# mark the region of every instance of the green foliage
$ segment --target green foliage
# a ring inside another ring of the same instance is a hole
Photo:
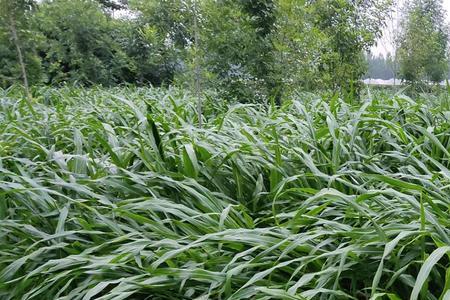
[[[272,33],[272,41],[275,51],[274,59],[275,75],[285,95],[291,94],[294,89],[300,87],[306,90],[314,90],[324,85],[324,74],[320,74],[318,69],[323,49],[326,48],[326,35],[316,27],[312,26],[314,18],[312,10],[312,6],[307,6],[304,1],[290,0],[279,1],[276,10],[276,20],[275,27],[278,29]]]
[[[101,4],[105,9],[110,10],[118,10],[125,9],[127,8],[128,0],[97,0],[97,2]]]
[[[40,6],[35,18],[35,24],[46,38],[46,42],[40,50],[43,55],[43,64],[46,71],[47,83],[76,82],[88,84],[93,83],[107,85],[124,81],[123,71],[129,69],[129,59],[124,51],[120,48],[118,43],[113,38],[114,26],[121,23],[109,19],[105,16],[100,7],[96,2],[89,0],[56,0],[49,2],[45,2]]]
[[[42,89],[36,92],[35,114],[30,111],[13,88],[0,93],[0,299],[11,299],[295,299],[444,299],[450,285],[449,266],[450,224],[448,218],[450,203],[448,192],[450,184],[450,114],[447,94],[414,100],[404,96],[387,97],[380,94],[366,99],[360,105],[352,106],[337,97],[331,99],[305,94],[276,108],[241,104],[223,108],[221,99],[205,98],[204,125],[201,129],[193,126],[197,121],[196,107],[190,94],[177,89]]]
[[[177,71],[179,59],[177,49],[160,33],[156,27],[148,24],[143,24],[140,20],[126,21],[116,21],[113,37],[123,52],[124,52],[129,63],[128,68],[122,68],[123,81],[129,82],[135,84],[145,84],[149,83],[158,86],[164,83],[172,83],[175,71]]]
[[[171,83],[176,75],[185,71],[185,67],[189,60],[188,54],[190,45],[192,44],[192,24],[193,16],[190,2],[178,0],[174,1],[161,1],[131,0],[130,7],[141,14],[135,23],[138,34],[131,45],[131,54],[138,63],[138,78],[142,81],[149,81],[158,85],[162,83]]]
[[[173,83],[217,90],[222,97],[233,101],[267,103],[273,101],[279,104],[282,96],[291,94],[295,89],[314,90],[323,89],[346,92],[355,88],[365,69],[363,54],[374,41],[383,23],[389,0],[356,1],[338,0],[328,1],[259,0],[241,1],[222,0],[156,1],[133,0],[127,1],[73,0],[47,0],[39,3],[36,12],[29,10],[26,15],[26,30],[22,30],[25,61],[33,83],[43,82],[48,84],[77,83],[85,85],[100,84],[108,86],[124,83],[163,85]],[[0,60],[6,67],[0,72],[2,86],[8,86],[17,81],[19,68],[14,56],[15,48],[7,40],[7,35],[1,34]],[[128,9],[122,17],[114,17],[116,11],[124,8]]]
[[[280,81],[281,77],[276,74],[275,62],[276,48],[275,48],[272,40],[272,36],[276,31],[276,13],[277,1],[273,0],[241,0],[242,10],[247,16],[253,32],[254,31],[256,39],[255,49],[252,55],[256,58],[252,67],[254,76],[261,79],[265,86],[267,91],[267,97],[270,99],[274,99],[277,104],[281,104],[281,94],[282,86]]]
[[[267,101],[267,96],[269,92],[266,80],[270,62],[270,38],[259,34],[257,28],[258,24],[252,18],[239,1],[205,1],[201,10],[207,14],[201,21],[200,33],[201,37],[201,47],[205,53],[203,60],[203,69],[207,70],[205,76],[210,87],[218,87],[223,97],[244,102],[255,100],[259,102]]]
[[[165,0],[161,1],[155,0],[130,0],[130,7],[142,13],[141,18],[144,22],[153,26],[157,29],[159,34],[164,37],[167,37],[180,48],[183,48],[192,38],[190,26],[188,25],[192,25],[192,17],[191,1],[177,0],[170,0],[172,1]]]
[[[40,83],[42,77],[41,62],[39,57],[36,52],[36,46],[41,42],[39,34],[30,26],[30,20],[35,8],[35,2],[30,0],[18,0],[16,1],[0,0],[0,66],[0,86],[9,86],[23,79],[23,76],[17,52],[17,46],[19,46],[22,52],[24,62],[30,84]],[[17,36],[18,40],[14,42],[13,29]]]
[[[419,84],[428,81],[436,83],[445,79],[448,71],[448,27],[445,21],[445,15],[441,0],[416,0],[406,7],[406,12],[403,21],[403,30],[400,37],[400,46],[398,50],[398,54],[400,65],[400,75],[402,79],[410,83]]]
[[[312,90],[321,88],[346,91],[355,86],[365,71],[365,61],[362,54],[372,45],[379,33],[390,3],[389,1],[367,1],[355,3],[347,1],[317,1],[313,2],[284,0],[272,1],[204,1],[202,8],[203,25],[201,29],[204,64],[209,79],[213,79],[211,86],[215,87],[220,86],[225,97],[237,99],[241,101],[247,99],[258,99],[260,103],[275,99],[278,103],[282,94],[289,94],[294,87]]]
[[[326,39],[326,48],[322,48],[323,51],[319,67],[320,72],[325,79],[324,82],[328,88],[335,90],[339,89],[345,93],[357,89],[359,80],[367,70],[363,54],[364,52],[369,50],[379,36],[390,7],[391,1],[387,0],[355,1],[331,0],[320,0],[315,2],[314,8],[314,21],[320,30],[325,33]]]

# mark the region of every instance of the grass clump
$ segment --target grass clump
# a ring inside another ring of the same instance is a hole
[[[450,287],[449,262],[450,115],[436,101],[412,100],[406,97],[368,97],[363,103],[350,105],[338,98],[298,97],[279,108],[250,105],[233,105],[227,108],[211,99],[205,101],[203,127],[198,129],[195,101],[180,90],[136,89],[123,88],[111,90],[41,89],[33,113],[9,91],[2,92],[0,105],[0,299],[386,299],[443,299]]]

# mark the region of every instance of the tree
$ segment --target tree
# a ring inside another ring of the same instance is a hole
[[[201,2],[201,20],[200,24],[201,30],[200,38],[203,52],[202,67],[206,84],[218,90],[223,98],[245,102],[266,102],[270,94],[268,80],[270,76],[269,71],[272,65],[270,46],[270,30],[264,29],[260,32],[259,26],[265,26],[258,15],[257,8],[241,1],[223,0],[219,1],[207,0]]]
[[[20,13],[13,13],[15,22],[9,22],[10,18],[1,18],[11,35],[19,67],[23,67],[24,86],[28,86],[30,59],[30,53],[38,53],[45,71],[46,83],[57,84],[66,82],[73,83],[110,85],[126,82],[158,85],[176,83],[191,83],[198,99],[198,113],[201,120],[200,91],[205,87],[218,90],[223,98],[246,102],[259,102],[266,103],[270,100],[280,104],[282,95],[291,93],[296,89],[329,89],[346,92],[351,91],[365,71],[363,52],[372,45],[383,24],[389,0],[113,0],[40,0],[39,9],[23,18]],[[30,20],[44,42],[38,43],[24,43],[25,30],[10,30],[10,23],[19,25],[18,20]],[[2,43],[0,47],[0,62],[12,67],[11,49]],[[113,12],[122,8],[130,9],[129,18],[113,18]],[[5,85],[9,84],[12,72],[0,71]],[[11,7],[30,0],[9,1],[0,0]],[[0,42],[7,38],[0,31]],[[36,51],[27,51],[32,44]],[[28,11],[23,7],[20,12]]]
[[[392,58],[389,53],[386,57],[380,54],[378,56],[374,56],[370,54],[367,57],[368,67],[368,71],[365,77],[373,79],[382,79],[386,80],[390,79],[394,77],[394,75],[391,69]]]
[[[402,21],[402,31],[400,37],[400,46],[397,54],[399,58],[400,68],[400,75],[402,79],[408,82],[416,84],[428,81],[437,83],[445,79],[447,71],[448,61],[448,26],[445,21],[445,15],[442,3],[442,0],[415,0],[406,6],[404,15]]]
[[[334,90],[339,90],[344,93],[353,92],[358,89],[358,83],[360,79],[366,71],[366,66],[363,53],[369,50],[381,33],[384,24],[392,2],[388,0],[319,0],[314,2],[314,9],[313,13],[316,19],[315,24],[327,37],[327,47],[323,49],[320,65],[320,71],[330,79],[325,82],[327,88]]]
[[[315,5],[321,4],[316,2],[309,3],[305,1],[291,0],[278,0],[276,3],[276,16],[275,29],[270,37],[274,46],[276,75],[279,76],[279,81],[282,85],[283,94],[289,94],[299,87],[309,91],[321,88],[325,85],[327,75],[319,71],[324,52],[327,47],[329,37],[326,33],[315,26],[316,18],[315,14],[316,10]]]
[[[267,96],[275,101],[279,105],[281,104],[282,84],[279,74],[277,74],[276,61],[275,63],[276,50],[272,38],[276,29],[277,13],[276,15],[277,2],[274,0],[241,0],[242,10],[249,16],[250,24],[255,32],[257,45],[255,55],[258,59],[255,61],[254,70],[254,76],[262,79],[267,91]]]
[[[111,10],[118,10],[127,8],[128,2],[127,0],[96,0],[105,8]]]
[[[124,75],[133,72],[133,66],[127,54],[122,47],[120,41],[125,38],[121,27],[125,25],[120,21],[112,20],[106,16],[97,2],[92,0],[56,0],[52,1],[46,1],[40,5],[39,9],[35,16],[35,25],[45,37],[46,43],[39,49],[47,75],[48,83],[55,84],[66,82],[86,84],[97,84],[110,85],[126,81],[129,76]]]
[[[362,51],[369,49],[379,35],[390,1],[377,0],[369,1],[349,1],[345,0],[327,1],[270,0],[234,1],[227,0],[215,1],[204,0],[202,4],[202,31],[201,38],[204,49],[204,66],[214,87],[219,87],[224,97],[246,101],[266,102],[270,98],[279,103],[283,91],[288,92],[296,88],[311,89],[321,88],[348,91],[356,84],[365,71],[365,62]]]
[[[190,4],[190,8],[193,16],[194,46],[194,87],[195,93],[197,100],[197,114],[198,118],[199,126],[202,127],[202,102],[200,94],[201,92],[201,77],[200,54],[200,45],[199,19],[198,21],[199,16],[198,5],[197,0],[191,0]]]
[[[29,89],[29,83],[26,62],[26,56],[23,50],[23,42],[21,32],[26,30],[28,26],[28,21],[29,13],[34,7],[35,3],[31,0],[18,0],[14,1],[6,0],[0,0],[0,26],[4,28],[9,33],[17,55],[17,60],[20,67],[20,71],[28,101],[31,101],[31,95]]]
[[[201,3],[203,1],[167,0],[130,0],[129,3],[131,9],[138,12],[138,17],[136,21],[136,26],[140,27],[143,34],[138,39],[142,47],[134,53],[137,57],[141,56],[140,63],[144,68],[141,73],[143,78],[147,77],[147,74],[152,73],[155,80],[158,75],[160,79],[158,84],[167,83],[172,83],[176,75],[185,72],[187,66],[193,59],[189,55],[189,50],[192,50],[194,43],[194,21],[200,21],[194,12],[201,9],[197,2]],[[198,28],[202,25],[198,23]],[[197,9],[194,9],[194,3]]]

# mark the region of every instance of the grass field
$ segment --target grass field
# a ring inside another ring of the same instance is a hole
[[[33,111],[11,91],[2,91],[0,97],[0,299],[299,299],[450,299],[450,108],[445,96],[413,99],[403,96],[366,96],[361,103],[350,104],[338,98],[299,95],[279,108],[253,105],[227,105],[211,97],[205,99],[203,127],[199,129],[194,98],[180,90],[138,89],[42,89],[36,93]]]

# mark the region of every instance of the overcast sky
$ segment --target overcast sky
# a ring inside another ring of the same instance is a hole
[[[389,41],[393,39],[392,38],[390,34],[392,31],[388,26],[388,28],[384,30],[384,33],[382,38],[378,41],[377,45],[372,48],[372,53],[374,54],[378,54],[380,53],[385,55],[389,52],[392,52],[392,47]],[[446,10],[447,20],[450,24],[450,17],[448,12],[450,11],[450,0],[443,0],[443,5],[445,10]],[[396,27],[396,21],[394,21],[390,24],[391,28],[392,26]]]

